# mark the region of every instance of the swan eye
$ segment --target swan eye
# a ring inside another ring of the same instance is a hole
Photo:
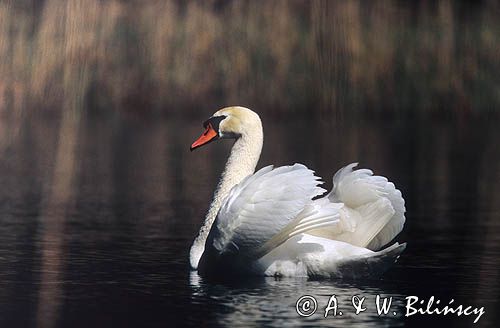
[[[212,141],[220,138],[220,134],[219,127],[221,121],[227,117],[225,116],[215,116],[217,117],[212,117],[203,123],[205,130],[202,134],[190,147],[191,151]]]
[[[204,128],[207,128],[210,124],[212,128],[212,129],[219,133],[219,128],[220,122],[226,118],[228,117],[224,115],[220,115],[222,116],[214,116],[210,118],[203,123]]]

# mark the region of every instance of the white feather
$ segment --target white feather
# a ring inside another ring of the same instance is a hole
[[[220,254],[237,251],[241,256],[248,256],[261,247],[284,228],[304,210],[305,206],[312,202],[312,198],[322,194],[325,190],[319,187],[320,182],[318,177],[314,176],[314,172],[299,163],[292,166],[284,166],[274,169],[270,166],[264,168],[244,180],[232,189],[222,206],[213,225],[208,245],[213,248]]]
[[[376,252],[344,242],[336,241],[307,234],[301,234],[290,239],[254,263],[253,271],[262,273],[267,276],[292,277],[318,277],[331,278],[329,277],[356,279],[378,276],[385,272],[399,257],[407,245],[396,243],[386,249]]]
[[[380,249],[388,243],[402,230],[405,220],[404,214],[405,210],[404,201],[400,191],[396,189],[393,183],[388,182],[387,178],[380,176],[373,176],[373,172],[368,169],[352,170],[358,163],[353,163],[339,170],[333,177],[333,189],[325,198],[332,202],[341,203],[345,205],[340,214],[341,221],[346,228],[339,234],[337,229],[333,231],[329,228],[309,232],[315,235],[346,242],[350,244],[375,250]]]

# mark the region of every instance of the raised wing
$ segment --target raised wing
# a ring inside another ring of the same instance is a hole
[[[299,163],[292,166],[283,166],[274,169],[270,166],[264,167],[253,175],[248,177],[232,189],[222,206],[212,227],[206,245],[206,252],[214,252],[218,255],[238,255],[238,257],[254,257],[263,251],[262,247],[275,236],[287,228],[291,228],[288,233],[294,232],[294,226],[305,230],[310,225],[321,221],[306,222],[307,216],[302,217],[303,222],[296,218],[305,210],[319,214],[310,208],[305,207],[312,203],[313,197],[323,194],[325,190],[319,187],[321,183],[311,170]],[[322,219],[317,214],[315,219]],[[293,222],[293,227],[288,225]],[[265,247],[271,247],[268,243]],[[301,227],[300,223],[305,223]]]
[[[395,188],[394,184],[381,176],[374,176],[372,171],[368,169],[362,169],[354,170],[358,163],[353,163],[339,170],[333,177],[333,189],[329,194],[319,201],[345,204],[340,211],[340,221],[344,227],[339,234],[339,228],[334,229],[330,227],[309,231],[310,234],[349,243],[356,246],[363,247],[373,250],[378,250],[392,240],[402,229],[405,222],[405,207],[401,192]]]

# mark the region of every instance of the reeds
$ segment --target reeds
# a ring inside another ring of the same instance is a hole
[[[186,2],[147,0],[142,2],[110,0],[65,1],[49,0],[42,2],[25,0],[0,2],[0,113],[59,112],[75,106],[101,112],[129,110],[173,113],[218,107],[227,104],[241,104],[282,113],[294,111],[346,114],[354,112],[418,112],[478,113],[496,111],[500,104],[500,36],[499,5],[494,1],[483,1],[481,5],[473,6],[461,2],[443,1],[436,3],[409,4],[389,1],[362,2],[358,1],[222,1]]]

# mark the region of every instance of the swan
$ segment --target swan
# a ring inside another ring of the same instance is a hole
[[[190,249],[190,266],[202,276],[216,276],[253,275],[285,277],[361,278],[379,276],[397,260],[407,245],[396,243],[382,250],[403,228],[405,221],[405,207],[401,192],[383,176],[375,176],[370,169],[354,169],[358,163],[350,164],[339,170],[333,177],[333,189],[328,194],[320,187],[322,183],[312,170],[301,164],[277,167],[267,166],[255,172],[263,144],[263,130],[261,120],[257,113],[245,107],[235,106],[220,109],[204,122],[204,132],[190,147],[191,151],[218,139],[235,139],[234,143],[204,222]]]

